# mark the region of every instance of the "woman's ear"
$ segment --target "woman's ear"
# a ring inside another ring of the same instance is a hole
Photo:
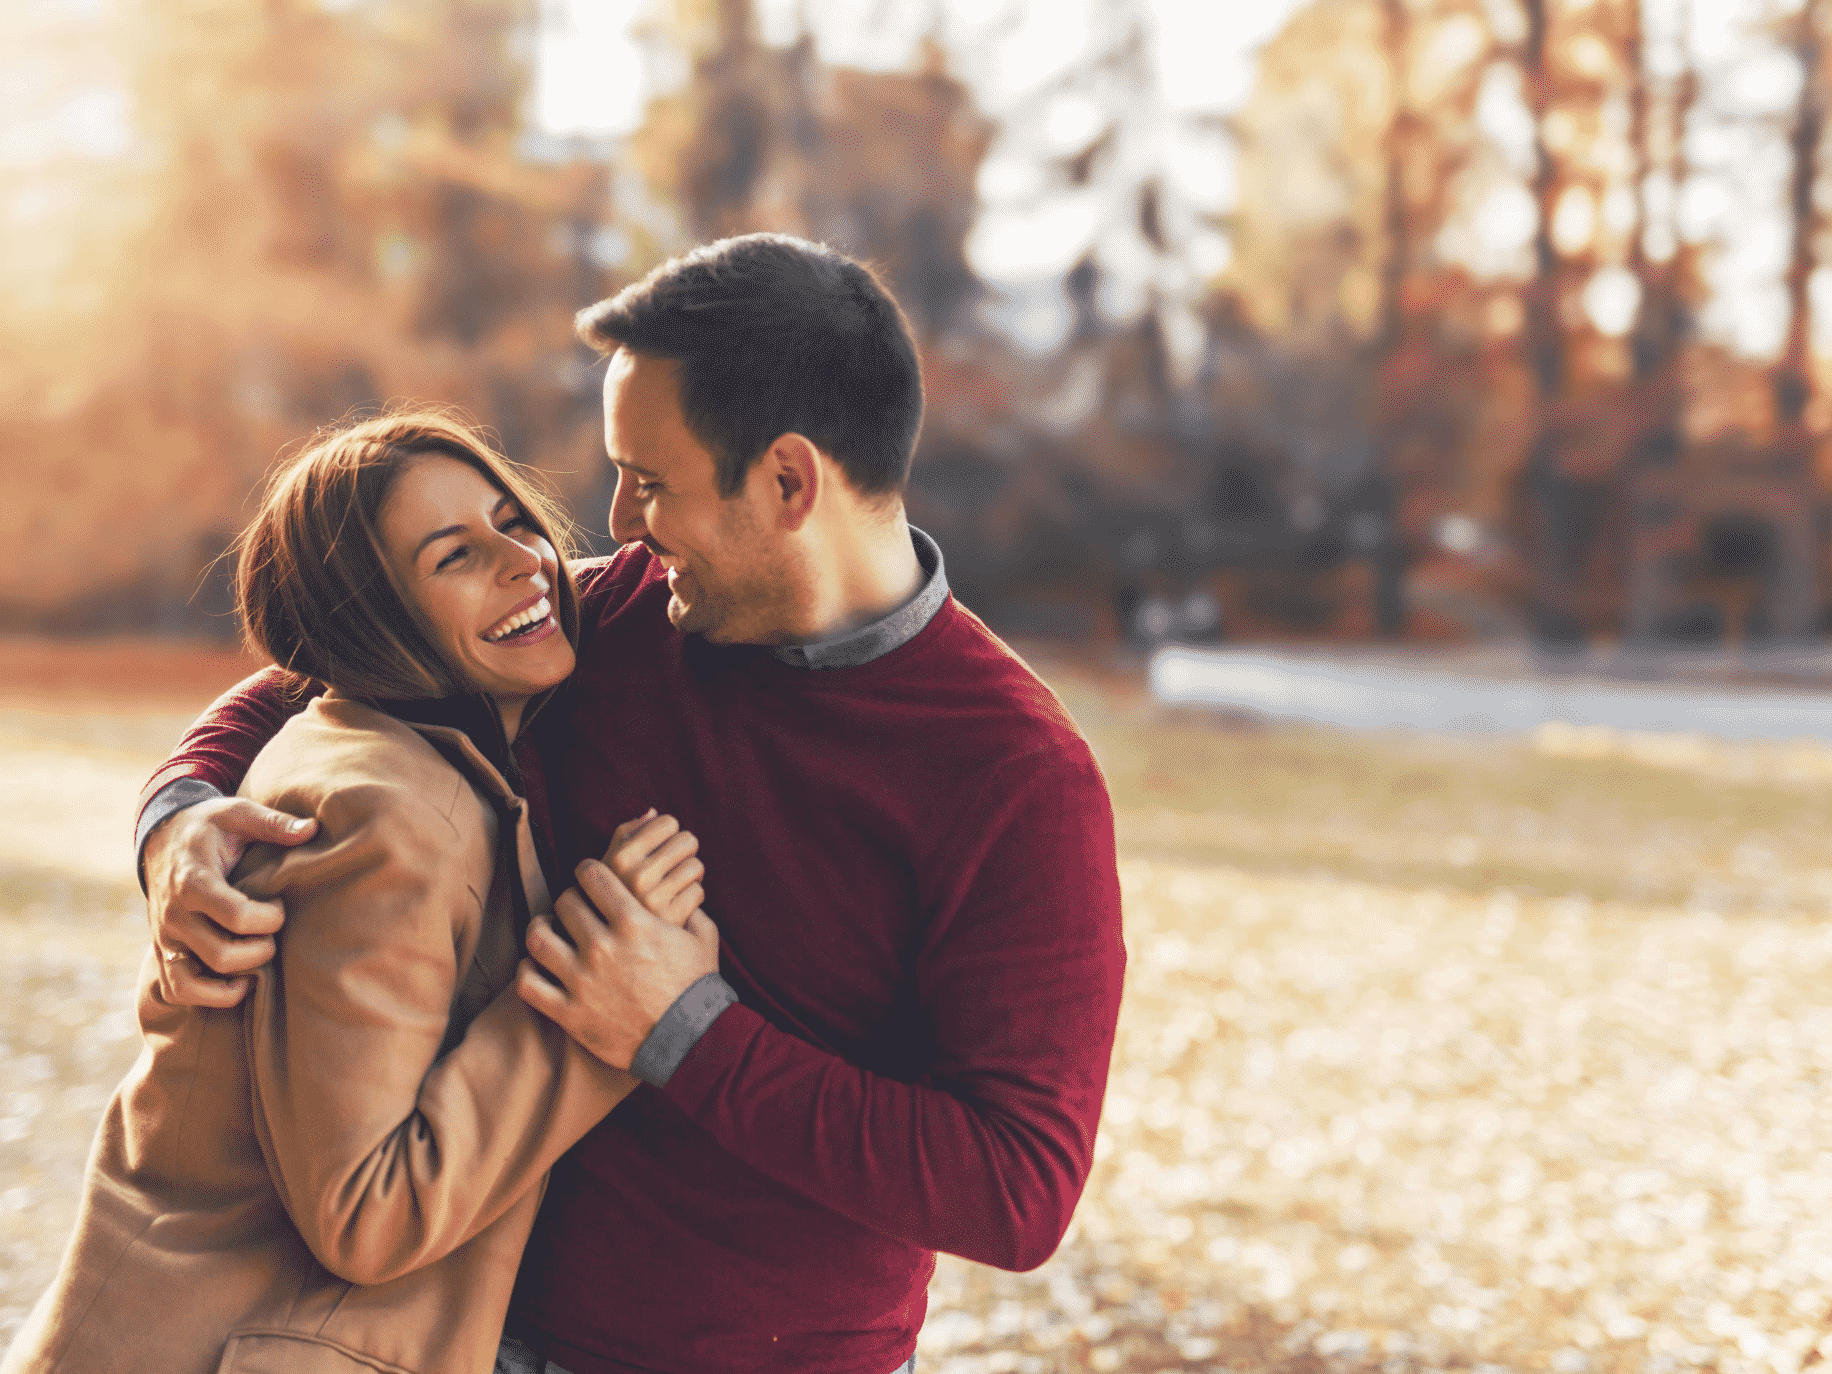
[[[790,531],[799,530],[812,513],[820,498],[825,477],[820,452],[804,436],[791,432],[783,435],[773,442],[763,460],[771,486],[771,494],[783,528]]]

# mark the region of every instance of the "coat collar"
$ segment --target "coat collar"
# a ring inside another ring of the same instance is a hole
[[[468,693],[446,697],[403,700],[351,699],[411,727],[447,752],[458,754],[474,777],[501,800],[519,800],[524,790],[522,773],[505,733],[495,700],[485,693]],[[529,701],[522,716],[523,731],[552,694],[552,688]],[[342,695],[333,688],[326,695],[334,698]]]

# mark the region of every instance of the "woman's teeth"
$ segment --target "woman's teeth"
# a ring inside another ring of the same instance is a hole
[[[500,622],[482,636],[489,642],[497,642],[516,632],[544,621],[552,613],[549,598],[543,597],[533,605]]]

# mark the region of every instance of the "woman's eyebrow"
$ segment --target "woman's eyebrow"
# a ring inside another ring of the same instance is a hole
[[[465,532],[468,527],[462,524],[455,524],[438,529],[424,536],[415,547],[414,554],[415,559],[430,544],[441,538],[456,534]]]
[[[436,530],[423,537],[416,546],[414,553],[415,558],[431,543],[441,538],[465,532],[469,526],[462,524],[454,524]],[[513,498],[505,494],[491,508],[490,516],[492,521],[505,506],[512,506],[516,504]]]

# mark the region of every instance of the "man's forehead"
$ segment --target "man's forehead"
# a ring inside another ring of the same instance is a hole
[[[605,387],[607,396],[631,389],[674,391],[681,364],[676,360],[635,353],[621,346],[608,358],[605,375]]]
[[[679,411],[672,364],[667,361],[645,358],[621,349],[612,356],[606,369],[603,394],[607,431],[634,426],[649,428]]]
[[[647,357],[620,349],[610,360],[604,390],[605,447],[610,463],[637,476],[679,478],[690,468],[706,467],[709,472],[716,466],[712,456],[691,431],[680,411],[676,381],[679,364],[672,360]]]

